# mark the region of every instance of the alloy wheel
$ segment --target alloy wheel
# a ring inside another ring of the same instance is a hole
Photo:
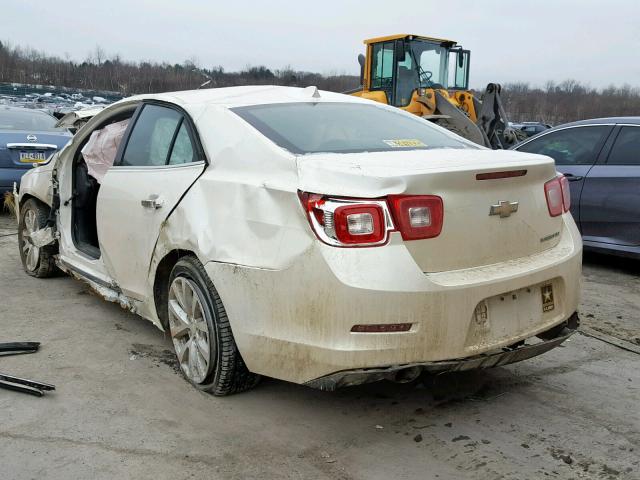
[[[32,272],[36,270],[38,264],[40,248],[32,244],[31,236],[38,228],[36,217],[36,213],[33,209],[29,209],[25,212],[24,219],[24,227],[22,233],[23,244],[22,247],[25,260],[25,264],[28,270]]]
[[[190,279],[181,276],[175,278],[171,284],[169,291],[168,307],[170,332],[179,363],[186,377],[195,383],[202,383],[206,378],[210,369],[210,359],[215,357],[211,355],[212,342],[202,298],[198,288]]]

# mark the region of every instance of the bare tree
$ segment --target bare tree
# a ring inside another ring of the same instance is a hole
[[[104,50],[101,46],[97,45],[96,46],[93,53],[94,57],[98,66],[102,65],[103,62],[106,56],[106,54]]]

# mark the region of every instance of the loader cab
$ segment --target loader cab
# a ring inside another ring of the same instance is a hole
[[[367,46],[365,62],[361,62],[361,74],[363,89],[363,96],[402,108],[408,107],[416,96],[423,96],[426,89],[434,89],[468,91],[470,52],[452,41],[411,35],[395,35],[365,40]]]

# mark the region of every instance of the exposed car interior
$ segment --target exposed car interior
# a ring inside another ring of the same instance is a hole
[[[72,183],[73,187],[71,200],[72,208],[72,236],[74,243],[79,250],[93,258],[100,258],[100,251],[97,232],[96,211],[96,204],[100,186],[100,175],[96,174],[95,168],[92,169],[85,157],[90,157],[86,147],[108,127],[118,124],[125,126],[133,115],[136,107],[110,118],[104,123],[98,126],[85,140],[77,151],[73,162]],[[112,164],[115,159],[120,141],[125,128],[116,130],[114,134],[100,141],[94,150],[107,151],[108,158],[104,158],[103,162]],[[110,144],[110,148],[105,148],[105,144]]]

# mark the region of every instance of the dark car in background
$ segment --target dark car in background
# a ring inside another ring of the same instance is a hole
[[[545,155],[554,158],[558,171],[564,174],[571,183],[571,212],[582,234],[585,247],[603,252],[640,258],[640,117],[619,117],[587,120],[561,125],[530,138],[513,147],[514,150]]]
[[[56,127],[57,118],[38,110],[0,105],[0,204],[6,191],[12,191],[14,182],[19,183],[23,174],[35,164],[44,162],[54,153],[65,145],[71,138],[71,133],[63,128]]]
[[[548,124],[540,122],[521,122],[513,125],[513,127],[523,132],[527,137],[531,137],[548,129],[553,128]]]

